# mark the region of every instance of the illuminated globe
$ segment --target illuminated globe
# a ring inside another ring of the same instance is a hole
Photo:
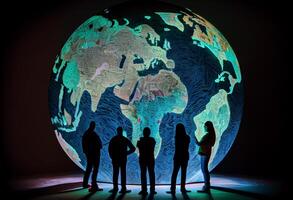
[[[98,181],[112,182],[112,165],[108,153],[108,144],[110,140],[116,133],[116,128],[122,125],[125,134],[135,146],[142,133],[143,127],[150,127],[152,137],[156,139],[155,153],[156,161],[155,170],[157,183],[170,183],[173,166],[175,128],[177,123],[182,122],[191,138],[189,163],[186,181],[190,182],[202,180],[202,174],[200,170],[200,159],[197,153],[198,147],[195,143],[194,136],[200,140],[204,134],[203,123],[208,120],[213,122],[216,132],[216,142],[212,152],[209,169],[213,169],[224,157],[230,148],[237,134],[241,119],[243,103],[243,90],[240,69],[237,59],[230,45],[220,32],[208,21],[187,9],[159,2],[145,3],[131,1],[105,10],[101,13],[91,17],[76,29],[65,43],[53,66],[49,89],[49,106],[52,122],[57,139],[66,153],[80,168],[85,169],[86,160],[82,150],[81,140],[91,121],[96,121],[96,130],[103,143]],[[127,170],[127,183],[140,183],[140,173],[137,152],[128,157]]]

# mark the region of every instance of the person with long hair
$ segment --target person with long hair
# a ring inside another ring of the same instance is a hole
[[[189,150],[190,138],[186,133],[185,127],[182,123],[178,123],[176,126],[175,143],[175,153],[173,158],[174,162],[172,175],[171,180],[171,186],[170,191],[166,192],[174,195],[176,191],[176,181],[179,170],[180,168],[181,170],[181,192],[183,193],[190,192],[188,189],[187,191],[185,187],[186,179],[186,175],[189,157]]]
[[[201,169],[203,174],[204,180],[204,185],[202,189],[197,192],[210,193],[210,176],[208,168],[208,166],[212,150],[213,145],[214,146],[216,138],[215,130],[212,122],[210,121],[206,121],[204,125],[204,128],[206,133],[199,142],[195,136],[195,138],[196,144],[199,145],[199,149],[198,153],[201,157]]]

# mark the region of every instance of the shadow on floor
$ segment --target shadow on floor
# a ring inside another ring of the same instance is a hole
[[[216,186],[211,186],[211,190],[212,189],[225,192],[237,194],[243,196],[250,197],[255,199],[264,200],[275,199],[275,197],[267,195],[251,192],[229,188]]]
[[[177,193],[173,196],[164,195],[166,191],[164,191],[159,194],[155,196],[151,195],[143,196],[144,197],[138,196],[136,192],[132,192],[130,196],[128,194],[126,198],[123,194],[115,193],[111,194],[106,190],[100,194],[96,193],[90,193],[85,189],[81,187],[82,183],[81,182],[77,182],[71,183],[62,184],[40,188],[23,191],[14,192],[13,197],[19,198],[23,200],[26,199],[31,199],[35,198],[40,199],[44,198],[42,197],[59,196],[61,200],[63,195],[72,195],[77,192],[81,191],[81,196],[79,196],[78,200],[85,200],[92,199],[97,197],[101,197],[102,199],[109,200],[117,200],[128,199],[128,197],[131,197],[130,199],[148,200],[161,199],[170,199],[175,200],[179,199],[186,200],[190,200],[205,199],[209,200],[224,199],[220,197],[224,194],[224,193],[240,197],[243,197],[239,199],[247,199],[247,197],[253,199],[261,199],[259,200],[268,199],[276,199],[276,197],[257,193],[257,188],[255,193],[239,189],[234,189],[225,187],[213,186],[211,187],[212,191],[212,194],[203,196],[197,196],[201,194],[199,194],[194,191],[191,193]]]
[[[71,192],[82,190],[85,189],[80,186],[82,186],[82,182],[76,182],[74,183],[67,183],[51,186],[50,186],[39,188],[32,189],[24,191],[20,191],[14,192],[14,194],[22,199],[29,199],[34,198],[39,196],[55,194]]]

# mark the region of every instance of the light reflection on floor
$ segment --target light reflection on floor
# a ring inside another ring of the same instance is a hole
[[[232,199],[266,199],[274,197],[279,192],[279,184],[274,182],[268,181],[244,178],[223,176],[217,175],[212,175],[211,180],[212,189],[211,191],[211,195],[197,193],[197,190],[202,188],[203,183],[197,183],[187,184],[186,188],[192,191],[186,195],[182,195],[179,190],[180,186],[177,186],[176,196],[172,196],[166,193],[170,187],[169,185],[162,185],[156,186],[157,195],[153,196],[148,196],[144,198],[137,194],[140,190],[140,185],[128,185],[127,188],[133,191],[123,196],[118,193],[116,196],[112,196],[109,192],[113,185],[106,183],[99,183],[99,186],[105,190],[103,191],[92,194],[86,189],[81,188],[82,174],[75,174],[77,175],[56,176],[26,179],[18,180],[13,182],[13,186],[16,188],[29,199],[41,200],[58,199],[103,199],[107,200],[116,199],[170,199],[182,199],[186,200],[193,199],[223,199],[227,200]]]

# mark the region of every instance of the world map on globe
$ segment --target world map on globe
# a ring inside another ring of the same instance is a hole
[[[187,172],[187,183],[202,180],[202,175],[200,169],[200,159],[197,153],[199,147],[195,143],[195,136],[199,141],[205,133],[203,124],[207,121],[213,121],[216,133],[216,142],[213,148],[209,166],[210,171],[223,159],[229,150],[237,134],[241,119],[243,103],[243,86],[239,64],[235,54],[228,42],[220,32],[208,21],[188,9],[161,2],[143,5],[132,2],[112,7],[88,19],[75,30],[66,42],[57,57],[53,67],[48,90],[50,115],[57,139],[63,149],[73,162],[84,170],[86,166],[86,158],[82,150],[82,137],[92,120],[96,122],[95,132],[100,136],[103,145],[98,177],[98,181],[112,182],[112,164],[108,152],[108,144],[110,140],[116,133],[116,128],[122,126],[126,137],[135,145],[140,138],[145,127],[150,127],[152,137],[156,140],[155,153],[155,165],[156,183],[170,183],[173,165],[175,127],[179,123],[183,123],[191,140],[189,151],[190,157]],[[140,184],[140,175],[138,157],[138,152],[128,155],[127,172],[127,183]]]

